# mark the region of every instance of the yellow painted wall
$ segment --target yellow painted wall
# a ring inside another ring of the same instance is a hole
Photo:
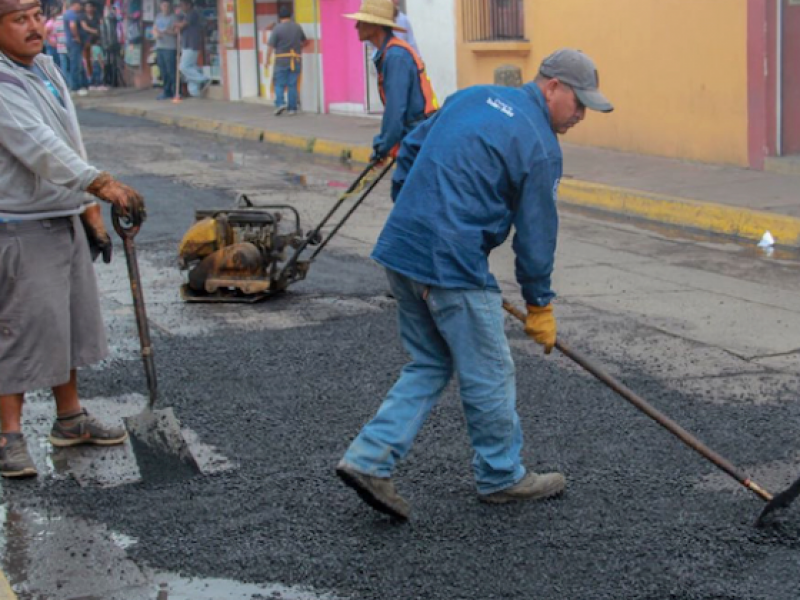
[[[559,47],[577,47],[593,58],[599,69],[601,88],[616,106],[610,116],[590,112],[585,121],[565,137],[565,141],[634,152],[747,166],[747,0],[524,0],[526,43],[491,43],[471,44],[463,42],[461,2],[457,1],[457,58],[459,87],[492,82],[495,66],[512,63],[522,68],[524,82],[534,78],[542,58]],[[495,46],[509,51],[490,52]]]

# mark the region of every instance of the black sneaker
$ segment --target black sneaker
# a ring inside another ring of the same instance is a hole
[[[116,445],[125,442],[128,437],[127,431],[121,427],[105,426],[92,416],[84,409],[78,415],[65,419],[56,419],[48,439],[56,447],[66,447],[84,444],[105,445]]]
[[[351,466],[343,461],[337,465],[336,472],[345,484],[354,489],[363,500],[374,509],[402,521],[408,520],[411,506],[396,492],[391,478],[382,478],[370,476],[357,471]]]
[[[566,482],[564,476],[559,473],[540,474],[529,472],[518,483],[511,487],[491,494],[479,495],[479,500],[486,503],[497,504],[519,501],[544,499],[554,496],[563,492]]]
[[[24,436],[20,435],[10,439],[4,436],[0,436],[0,475],[7,478],[25,478],[37,476],[37,471],[28,451]]]

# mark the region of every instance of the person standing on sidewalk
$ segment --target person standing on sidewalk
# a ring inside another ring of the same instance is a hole
[[[64,14],[64,26],[65,30],[68,60],[68,80],[71,91],[81,95],[87,95],[83,62],[83,43],[85,39],[81,24],[83,9],[80,0],[71,0],[69,7]]]
[[[501,292],[487,265],[490,251],[505,241],[513,224],[515,231],[516,276],[528,307],[525,331],[549,353],[556,343],[556,321],[553,313],[551,281],[558,226],[556,195],[562,172],[562,154],[557,137],[582,121],[588,108],[609,113],[614,108],[599,91],[597,71],[590,58],[576,50],[562,49],[543,59],[536,80],[522,87],[476,86],[457,92],[439,112],[408,135],[402,145],[391,189],[395,203],[371,256],[385,268],[397,303],[400,336],[411,358],[376,414],[353,441],[336,469],[340,478],[374,508],[399,519],[408,519],[410,505],[396,492],[391,477],[396,463],[407,455],[415,437],[455,372],[458,376],[461,396],[474,453],[473,466],[480,501],[492,503],[542,499],[561,493],[566,483],[561,473],[538,474],[525,469],[520,458],[523,436],[516,408],[514,364],[505,334]]]
[[[111,243],[98,205],[90,202],[87,193],[114,205],[136,226],[145,219],[144,201],[137,192],[87,163],[76,113],[65,82],[50,57],[41,54],[44,34],[42,11],[38,0],[0,0],[0,475],[13,478],[36,476],[37,472],[20,429],[25,392],[50,387],[55,398],[56,416],[49,438],[54,447],[82,444],[113,445],[128,439],[124,428],[105,426],[83,409],[78,395],[77,369],[102,360],[108,353],[92,259],[101,253],[105,262],[111,261]]]
[[[93,83],[95,82],[92,51],[92,47],[99,42],[100,15],[98,15],[97,6],[94,2],[88,1],[84,4],[83,15],[80,24],[82,30],[81,34],[83,38],[83,60],[86,71],[90,89],[94,89],[98,86]]]
[[[393,32],[404,30],[394,22],[395,7],[391,0],[363,0],[359,12],[343,16],[357,21],[356,26],[360,41],[371,43],[377,50],[374,56],[374,62],[378,75],[379,92],[384,105],[384,113],[380,132],[373,140],[373,160],[381,160],[389,156],[395,157],[401,141],[414,127],[426,119],[438,109],[438,103],[421,59],[410,45],[396,37]]]
[[[59,15],[55,18],[54,29],[56,41],[56,47],[58,58],[57,64],[65,78],[69,77],[69,63],[67,51],[67,40],[64,19],[64,10],[66,5],[59,10]]]
[[[193,97],[202,97],[211,84],[211,80],[204,73],[198,65],[199,56],[204,45],[205,25],[201,14],[194,6],[193,0],[180,0],[182,13],[175,26],[176,31],[181,33],[181,48],[180,71],[187,83],[189,95]]]
[[[154,33],[156,40],[157,61],[163,84],[162,92],[158,95],[157,100],[169,99],[175,97],[175,89],[177,54],[176,18],[171,0],[162,0],[160,4],[160,13],[156,18],[154,25]]]
[[[274,113],[277,117],[287,110],[286,96],[288,90],[288,115],[295,115],[298,107],[298,82],[302,69],[302,51],[307,39],[302,27],[293,21],[290,7],[284,5],[279,8],[279,22],[271,32],[268,43],[267,64],[270,64],[273,52],[275,52],[275,62],[273,70],[273,82],[276,96]]]

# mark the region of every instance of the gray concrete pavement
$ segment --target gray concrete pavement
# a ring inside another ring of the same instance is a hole
[[[561,468],[570,480],[567,494],[559,500],[531,506],[487,507],[476,501],[469,467],[471,455],[454,385],[448,391],[398,474],[398,488],[414,504],[411,524],[399,528],[371,512],[333,477],[333,466],[362,423],[369,417],[405,362],[381,270],[367,257],[390,208],[386,185],[381,185],[311,270],[309,278],[279,299],[257,305],[186,305],[179,301],[176,245],[197,207],[227,206],[243,190],[258,202],[290,202],[310,225],[325,213],[354,171],[281,148],[156,126],[146,121],[82,114],[90,158],[145,192],[151,217],[137,240],[163,398],[201,441],[237,463],[236,469],[193,480],[100,487],[56,460],[42,437],[51,405],[46,393],[32,397],[25,426],[31,439],[42,440],[35,457],[44,474],[39,481],[1,484],[5,513],[0,548],[9,578],[22,599],[153,598],[162,583],[170,598],[199,598],[211,588],[230,600],[332,596],[339,598],[526,598],[795,600],[798,572],[795,548],[800,537],[800,506],[765,531],[750,526],[762,504],[562,357],[544,357],[510,318],[506,324],[518,372],[518,403],[526,435],[525,462],[535,469]],[[561,334],[768,487],[778,490],[800,471],[795,425],[799,418],[798,263],[791,254],[757,255],[750,247],[684,235],[680,230],[643,228],[563,210],[555,284],[560,294],[556,309]],[[145,387],[136,345],[128,284],[118,247],[114,264],[96,266],[113,352],[107,363],[83,372],[81,390],[97,414],[110,419],[142,402]],[[507,245],[492,255],[493,268],[508,296],[520,305]],[[109,460],[101,451],[91,454],[97,462]],[[116,460],[131,464],[124,448]]]

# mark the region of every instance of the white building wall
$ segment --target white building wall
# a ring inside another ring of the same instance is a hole
[[[441,104],[451,94],[457,90],[456,49],[455,10],[455,0],[406,0],[406,13],[411,23],[415,38],[436,94]]]

